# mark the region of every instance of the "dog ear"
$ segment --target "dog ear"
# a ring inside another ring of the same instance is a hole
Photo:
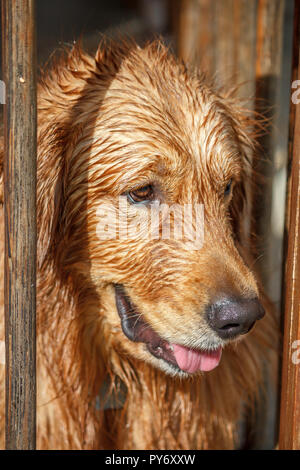
[[[234,236],[236,240],[243,244],[248,244],[250,234],[252,194],[264,183],[263,177],[254,171],[255,161],[260,158],[261,150],[259,144],[259,139],[268,132],[269,120],[263,115],[253,110],[248,99],[238,97],[237,93],[243,84],[240,84],[227,91],[220,89],[218,92],[223,106],[234,130],[239,145],[242,165],[241,177],[239,183],[235,186],[230,208],[230,212]]]
[[[230,212],[234,236],[237,241],[244,243],[249,238],[251,203],[251,199],[253,191],[253,162],[257,154],[256,132],[257,132],[256,122],[245,113],[243,113],[243,109],[232,106],[233,120],[233,125],[239,142],[241,157],[241,164],[242,164],[240,181],[234,186],[233,195],[230,207]]]
[[[234,186],[232,200],[230,206],[230,215],[234,238],[241,243],[245,238],[247,231],[247,220],[249,212],[249,187],[248,176],[243,175],[242,180]]]
[[[64,240],[63,220],[68,174],[68,159],[74,148],[82,127],[80,120],[81,109],[79,109],[81,99],[89,80],[96,69],[95,62],[89,55],[84,54],[79,43],[70,50],[66,50],[52,57],[51,61],[41,73],[38,90],[38,163],[37,186],[37,208],[39,255],[41,264],[48,257],[58,253],[58,248]]]
[[[39,132],[38,141],[38,162],[39,160],[37,179],[37,210],[38,232],[39,263],[43,264],[46,258],[56,249],[59,242],[59,225],[63,209],[64,199],[65,148],[67,139],[66,138],[67,133],[61,124],[50,122]]]

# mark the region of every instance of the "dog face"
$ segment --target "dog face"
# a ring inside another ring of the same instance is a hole
[[[161,48],[149,46],[142,50],[137,48],[100,57],[98,51],[97,74],[84,90],[84,96],[73,117],[73,126],[80,126],[80,133],[67,149],[68,174],[65,184],[64,222],[68,227],[68,244],[64,262],[90,278],[101,299],[101,308],[98,313],[120,350],[138,359],[148,362],[172,375],[187,376],[194,373],[211,370],[220,363],[222,347],[249,331],[257,320],[263,316],[263,310],[258,300],[258,288],[254,277],[239,253],[233,223],[234,213],[240,212],[245,174],[245,150],[249,142],[240,117],[230,101],[214,93],[197,76],[192,76]],[[74,243],[79,247],[74,261]]]

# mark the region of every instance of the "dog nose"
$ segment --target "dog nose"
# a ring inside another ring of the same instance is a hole
[[[209,306],[207,314],[208,323],[215,332],[223,339],[232,339],[239,335],[245,334],[251,330],[257,320],[261,319],[265,313],[263,308],[257,298],[248,299],[240,298],[228,298],[224,297]]]

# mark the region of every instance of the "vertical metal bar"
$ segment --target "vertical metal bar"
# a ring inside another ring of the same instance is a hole
[[[34,449],[36,436],[36,348],[35,343],[36,309],[36,158],[36,50],[34,0],[2,0],[3,62],[3,71],[6,88],[6,103],[4,107],[4,131],[5,147],[4,170],[5,259],[5,331],[6,353],[6,449]]]
[[[299,2],[295,2],[294,23],[292,84],[296,84],[296,89],[292,87],[291,91],[292,97],[290,120],[289,152],[286,230],[286,239],[287,245],[284,259],[286,259],[284,282],[284,298],[285,302],[283,356],[282,373],[280,417],[279,448],[284,450],[291,449],[300,449],[300,95],[299,91],[300,87],[300,7]]]

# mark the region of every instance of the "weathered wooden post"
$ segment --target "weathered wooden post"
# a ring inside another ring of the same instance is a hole
[[[239,89],[239,96],[246,98],[254,94],[255,66],[255,53],[256,13],[257,7],[256,0],[251,2],[226,0],[182,0],[177,7],[179,11],[178,24],[178,54],[188,63],[196,66],[201,71],[207,73],[209,78],[215,77],[218,85],[225,85],[229,88],[241,83],[245,85]]]
[[[5,317],[6,369],[6,449],[34,449],[36,437],[36,351],[35,347],[36,305],[36,153],[36,52],[34,0],[2,0],[3,64],[3,74],[6,87],[6,103],[4,107],[4,131],[5,147],[4,170],[5,256]]]
[[[271,293],[271,274],[275,268],[273,264],[274,252],[272,235],[270,237],[271,229],[272,205],[272,187],[274,183],[275,171],[275,157],[276,143],[275,126],[279,124],[275,117],[280,105],[277,92],[281,71],[282,45],[284,6],[284,0],[258,0],[257,11],[256,54],[256,111],[263,114],[269,121],[269,130],[259,139],[260,149],[258,157],[253,161],[254,175],[253,179],[257,183],[257,173],[263,178],[263,183],[257,185],[258,190],[253,194],[252,207],[252,233],[256,235],[253,240],[253,247],[255,255],[263,254],[258,259],[257,264],[264,286],[268,293]]]
[[[288,171],[286,225],[286,250],[284,258],[286,260],[284,278],[284,334],[281,395],[279,443],[279,448],[284,450],[291,449],[300,449],[300,6],[299,2],[295,2],[294,25],[293,54],[292,82],[291,93],[292,97],[290,119],[289,154]]]

